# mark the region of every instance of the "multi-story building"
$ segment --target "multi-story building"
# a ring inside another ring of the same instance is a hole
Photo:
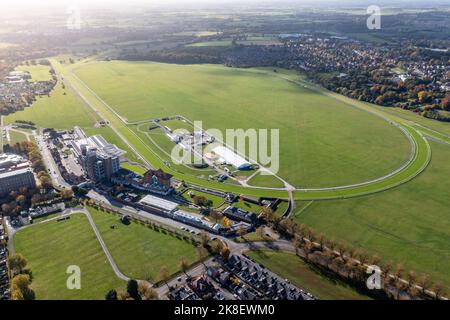
[[[12,191],[18,191],[19,189],[24,187],[29,188],[36,188],[36,183],[32,168],[30,166],[29,162],[23,158],[17,155],[13,154],[0,154],[0,196],[4,196],[8,194]]]
[[[117,173],[120,169],[120,161],[121,157],[125,152],[114,145],[109,143],[100,135],[87,137],[81,128],[75,127],[74,132],[74,139],[71,143],[74,153],[78,158],[89,179],[97,181],[109,181],[113,175]]]

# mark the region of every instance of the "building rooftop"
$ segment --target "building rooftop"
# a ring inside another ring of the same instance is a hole
[[[246,160],[245,159],[226,147],[222,146],[218,146],[213,149],[213,152],[225,162],[230,164],[236,168],[239,169],[251,166],[251,164]]]
[[[81,154],[82,152],[82,147],[84,146],[88,149],[96,149],[98,155],[105,157],[119,157],[126,153],[115,145],[109,143],[100,135],[96,135],[89,137],[87,137],[83,130],[78,127],[74,127],[74,139],[75,139],[72,143],[73,148],[76,153]]]
[[[142,204],[147,205],[158,208],[168,211],[172,211],[176,209],[178,205],[177,203],[164,199],[151,195],[147,195],[139,201]]]
[[[33,172],[31,168],[27,167],[25,168],[24,168],[16,170],[11,170],[4,172],[0,172],[0,179],[1,179],[14,176],[21,174],[23,174],[29,172]]]
[[[0,170],[3,169],[9,169],[9,168],[17,165],[22,163],[26,163],[24,162],[28,161],[21,156],[15,154],[9,153],[3,153],[5,154],[0,154]]]

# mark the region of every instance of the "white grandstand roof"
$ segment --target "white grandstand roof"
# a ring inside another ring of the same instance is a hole
[[[213,149],[214,153],[227,163],[230,164],[236,168],[242,168],[240,167],[251,165],[248,161],[231,150],[223,146],[218,146]]]
[[[140,200],[140,203],[165,210],[168,211],[172,211],[177,208],[178,204],[174,202],[167,200],[151,195],[146,195],[145,197]]]
[[[90,149],[97,149],[98,153],[101,155],[113,157],[119,157],[126,153],[115,145],[109,143],[100,135],[95,135],[88,138],[83,131],[79,127],[75,127],[74,134],[78,138],[73,144],[77,153],[81,153],[81,146],[86,145]]]

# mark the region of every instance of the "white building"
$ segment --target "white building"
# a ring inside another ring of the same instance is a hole
[[[213,149],[214,153],[219,157],[221,161],[231,165],[237,169],[240,170],[251,170],[253,166],[252,165],[252,164],[239,155],[227,148],[223,146],[218,146]]]
[[[139,201],[140,204],[153,208],[161,210],[167,212],[173,212],[178,206],[178,204],[174,202],[164,199],[151,195],[147,195]]]

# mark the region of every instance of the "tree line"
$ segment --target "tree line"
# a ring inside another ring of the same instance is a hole
[[[303,224],[299,224],[291,219],[282,219],[278,217],[269,209],[265,208],[262,216],[279,232],[291,240],[298,256],[327,273],[339,278],[370,295],[375,295],[382,298],[399,299],[407,298],[412,299],[440,299],[446,296],[446,289],[442,282],[434,282],[427,273],[419,275],[414,271],[407,271],[401,262],[395,265],[390,261],[384,262],[376,255],[371,255],[364,249],[355,247],[351,244],[326,237],[323,233],[319,233]],[[366,283],[369,276],[367,272],[369,265],[379,266],[380,270],[381,290],[368,290]]]

